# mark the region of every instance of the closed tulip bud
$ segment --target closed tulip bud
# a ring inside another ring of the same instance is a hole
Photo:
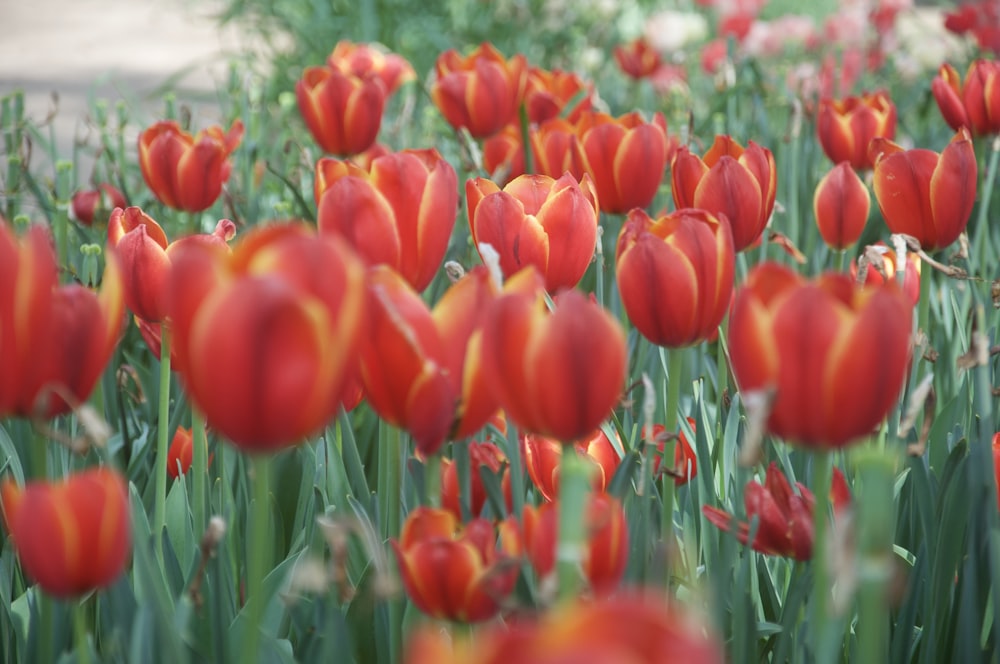
[[[77,284],[58,286],[56,261],[50,235],[42,226],[33,226],[20,241],[0,218],[0,368],[0,418],[10,415],[50,418],[67,412],[87,399],[112,355],[120,335],[124,310],[121,271],[116,257],[108,255],[99,294]]]
[[[592,259],[596,245],[598,218],[597,200],[591,180],[586,175],[580,184],[568,173],[557,180],[541,175],[522,175],[501,189],[489,179],[477,178],[466,183],[469,219],[473,242],[478,247],[482,242],[490,245],[500,254],[500,267],[506,278],[529,265],[536,267],[545,277],[545,288],[550,291],[574,286],[581,279]]]
[[[193,435],[192,430],[178,427],[175,433],[168,451],[167,472],[169,478],[175,479],[187,473],[190,468],[193,458]],[[207,458],[211,463],[211,457]]]
[[[536,435],[522,435],[521,443],[524,453],[524,462],[530,478],[545,500],[552,501],[558,497],[562,445],[560,441]],[[620,458],[614,446],[602,430],[597,430],[589,436],[574,443],[577,454],[591,466],[592,487],[594,491],[601,492],[606,489],[620,463]]]
[[[891,140],[896,136],[897,109],[885,91],[871,92],[857,97],[853,96],[838,100],[824,99],[820,102],[817,119],[817,131],[820,143],[826,156],[835,164],[847,160],[853,168],[860,170],[872,168],[873,162],[869,154],[869,144],[876,136]]]
[[[618,66],[627,76],[637,80],[649,77],[663,64],[659,54],[644,37],[640,37],[626,44],[615,46],[613,55]]]
[[[141,133],[138,144],[139,162],[144,180],[157,199],[170,208],[191,212],[200,212],[212,206],[218,198],[231,170],[230,154],[238,147],[243,137],[244,126],[238,119],[225,134],[220,126],[210,127],[193,136],[182,130],[175,121],[160,121]]]
[[[529,122],[536,124],[561,116],[572,122],[576,121],[583,111],[592,109],[594,91],[593,84],[583,82],[576,74],[556,69],[550,71],[535,67],[529,67],[525,95],[525,101]],[[573,108],[565,108],[573,101]]]
[[[387,92],[382,80],[373,73],[361,77],[329,66],[317,67],[305,68],[301,79],[296,84],[296,96],[300,113],[314,140],[327,153],[346,156],[362,153],[374,144],[381,124]]]
[[[892,142],[880,139],[873,140],[871,148],[876,157],[873,184],[875,197],[887,225],[892,232],[911,235],[918,240],[922,249],[930,251],[946,247],[956,240],[965,229],[975,203],[978,173],[976,157],[971,138],[967,130],[961,129],[940,154],[926,149],[905,150]]]
[[[329,67],[338,69],[344,73],[362,77],[373,73],[382,81],[386,96],[390,96],[403,84],[416,78],[416,74],[409,62],[400,55],[388,52],[374,44],[358,44],[345,40],[337,43],[327,61]]]
[[[0,502],[6,527],[11,536],[23,569],[45,592],[57,597],[70,599],[109,586],[122,574],[131,552],[131,520],[125,478],[108,468],[96,468],[73,474],[59,482],[32,482],[21,488],[8,478],[0,487]]]
[[[433,618],[473,623],[488,620],[499,611],[501,602],[513,591],[518,572],[515,558],[519,543],[501,535],[499,541],[493,525],[484,519],[475,519],[462,527],[452,512],[419,506],[406,517],[399,540],[392,542],[404,588],[408,597],[419,609]]]
[[[508,510],[512,502],[510,478],[506,456],[496,445],[486,442],[470,442],[468,448],[470,463],[470,509],[473,517],[480,515],[487,500],[487,493],[483,482],[482,473],[487,472],[501,477],[500,484]],[[450,459],[441,459],[441,506],[452,513],[456,519],[461,519],[460,490],[457,463]]]
[[[957,71],[949,64],[941,65],[938,76],[932,81],[932,91],[942,115],[949,126],[956,132],[965,126],[973,135],[987,135],[1000,133],[1000,62],[977,59],[969,67],[963,84]]]
[[[776,165],[771,151],[750,141],[746,150],[729,136],[717,136],[711,147],[702,158],[693,155],[685,146],[679,149],[671,167],[673,199],[677,208],[696,208],[706,210],[717,216],[724,215],[729,222],[733,237],[734,251],[740,252],[756,243],[764,232],[773,210],[776,194]]]
[[[435,64],[435,76],[430,93],[433,101],[448,123],[456,129],[465,128],[475,138],[486,138],[498,132],[515,119],[524,95],[527,79],[527,62],[524,56],[519,54],[507,59],[489,43],[484,43],[465,58],[453,49],[440,55]]]
[[[716,330],[727,312],[733,286],[735,256],[729,223],[704,210],[683,208],[653,221],[641,208],[629,212],[618,239],[616,277],[624,308],[635,328],[654,344],[674,348],[689,346],[707,338]]]
[[[340,239],[317,236],[302,223],[259,227],[243,235],[229,253],[214,243],[186,242],[172,256],[168,306],[176,354],[188,395],[213,428],[237,446],[251,452],[271,451],[297,443],[323,426],[335,412],[357,368],[359,345],[367,330],[364,266]]]
[[[591,433],[604,421],[618,402],[627,364],[624,332],[614,317],[577,290],[566,291],[556,295],[554,312],[547,311],[541,275],[531,267],[520,272],[507,282],[503,293],[490,308],[483,329],[483,365],[492,392],[507,415],[525,432],[544,435],[568,443]]]
[[[750,272],[744,286],[737,292],[729,325],[729,345],[732,369],[741,393],[774,391],[767,427],[772,434],[811,448],[838,448],[871,433],[897,402],[909,366],[912,305],[892,282],[880,287],[857,288],[847,275],[831,273],[809,282],[785,266],[766,262]]]
[[[813,201],[814,214],[820,233],[827,245],[836,250],[844,250],[857,242],[863,231],[870,209],[870,196],[867,188],[847,161],[838,164],[823,177],[816,188]]]
[[[323,234],[335,234],[345,238],[369,265],[385,264],[397,271],[418,291],[425,290],[437,273],[447,249],[458,208],[457,175],[450,165],[435,149],[402,151],[375,158],[367,171],[353,163],[323,158],[316,165],[316,192],[319,230]]]
[[[72,217],[81,223],[89,227],[93,224],[95,218],[106,218],[114,208],[128,206],[121,191],[112,185],[104,183],[91,190],[82,190],[73,195],[71,200],[70,209]]]
[[[677,138],[668,136],[666,122],[662,114],[658,113],[647,123],[637,111],[616,118],[597,112],[582,113],[576,128],[580,148],[585,160],[585,169],[594,182],[601,211],[612,214],[625,213],[636,207],[645,208],[651,204],[660,186],[665,169],[677,149]]]

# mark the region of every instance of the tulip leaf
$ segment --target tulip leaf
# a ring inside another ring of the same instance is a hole
[[[493,471],[484,464],[479,466],[479,473],[486,495],[489,507],[495,518],[502,519],[507,516],[506,500],[503,491],[501,483],[501,473]]]
[[[200,538],[193,533],[193,529],[186,487],[186,483],[182,478],[174,481],[168,493],[165,506],[167,535],[173,549],[178,555],[179,568],[187,574],[194,564]]]
[[[19,456],[13,442],[4,426],[0,424],[0,459],[4,459],[0,464],[0,478],[8,474],[12,474],[18,485],[23,485],[25,480],[23,469],[20,460]]]

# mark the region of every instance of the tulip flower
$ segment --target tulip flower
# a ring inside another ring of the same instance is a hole
[[[812,448],[837,448],[870,433],[896,404],[909,366],[912,305],[893,283],[858,289],[846,274],[828,274],[809,282],[788,268],[774,263],[765,263],[750,271],[744,286],[737,292],[729,325],[729,346],[732,370],[742,394],[774,390],[773,402],[767,424],[770,433]]]
[[[170,268],[170,256],[179,243],[170,243],[160,225],[137,207],[117,208],[112,212],[108,226],[108,248],[119,256],[121,264],[125,289],[125,305],[138,317],[150,323],[158,323],[164,320],[166,313],[166,291]],[[180,243],[192,241],[215,242],[224,247],[234,236],[237,228],[231,220],[220,220],[212,234],[187,236]]]
[[[592,109],[594,92],[593,83],[584,83],[576,74],[556,69],[551,71],[531,66],[528,71],[525,94],[525,104],[529,121],[536,124],[561,116],[572,122],[576,121],[584,111]],[[570,102],[574,102],[572,108],[566,108]]]
[[[77,284],[57,286],[58,272],[50,235],[44,227],[34,226],[19,240],[0,218],[0,368],[0,418],[11,415],[51,418],[64,413],[87,399],[112,355],[120,335],[124,310],[121,271],[116,257],[108,255],[99,294]]]
[[[844,161],[839,163],[821,179],[814,193],[813,206],[815,219],[824,242],[833,249],[844,250],[857,242],[862,234],[870,209],[870,196],[867,188],[848,162]]]
[[[314,140],[327,153],[346,156],[362,153],[374,144],[381,124],[387,92],[381,78],[374,73],[359,76],[329,66],[305,68],[301,79],[296,84],[296,96],[300,113]]]
[[[620,69],[631,78],[638,80],[651,76],[663,63],[659,54],[644,37],[640,37],[626,44],[615,46],[613,53],[614,58]]]
[[[440,55],[435,64],[435,77],[430,90],[431,98],[448,123],[456,129],[465,128],[475,138],[485,138],[498,132],[515,119],[524,95],[527,79],[527,61],[523,55],[518,54],[508,60],[489,43],[484,43],[465,58],[453,49]]]
[[[946,247],[956,240],[965,229],[975,202],[978,173],[976,157],[971,138],[967,130],[961,129],[940,154],[926,149],[905,150],[890,141],[879,139],[874,140],[871,147],[875,160],[873,187],[877,202],[887,225],[892,232],[907,234],[916,238],[924,251],[931,251]]]
[[[230,154],[240,145],[245,128],[240,120],[235,121],[227,133],[218,126],[210,127],[193,136],[181,129],[176,121],[159,121],[141,133],[138,144],[139,162],[144,180],[157,199],[170,208],[190,212],[200,212],[212,206],[219,197],[223,184],[228,180],[231,169]]]
[[[484,140],[483,145],[483,165],[490,178],[503,187],[517,177],[525,173],[525,156],[523,147],[520,127],[514,123],[506,127],[500,132]],[[542,172],[537,167],[535,171]]]
[[[964,35],[970,33],[981,50],[1000,55],[1000,9],[995,0],[980,0],[960,3],[953,11],[944,14],[944,24],[946,29],[958,35]]]
[[[326,62],[327,66],[361,78],[373,73],[382,81],[386,97],[390,96],[403,84],[416,78],[416,74],[409,62],[400,55],[387,52],[373,44],[357,44],[346,40],[338,42]]]
[[[124,195],[119,189],[107,183],[102,183],[94,189],[77,191],[73,196],[70,203],[70,209],[72,217],[86,226],[91,227],[95,218],[105,218],[115,207],[127,207]]]
[[[433,618],[473,623],[487,620],[497,613],[503,600],[513,591],[518,572],[514,559],[519,545],[501,536],[499,542],[493,525],[485,519],[474,519],[463,527],[451,512],[419,506],[406,517],[399,540],[392,542],[404,588],[408,597],[419,609]]]
[[[418,291],[424,290],[436,275],[447,250],[458,208],[457,175],[448,162],[434,149],[408,150],[375,158],[367,171],[351,163],[330,159],[321,159],[316,166],[316,199],[318,207],[318,225],[321,233],[341,235],[370,265],[385,264],[395,269]]]
[[[755,516],[759,519],[755,538],[750,547],[764,554],[790,557],[802,561],[811,560],[814,537],[814,508],[815,498],[812,492],[800,483],[795,483],[799,493],[794,493],[788,481],[775,462],[771,462],[767,470],[764,486],[755,481],[748,483],[744,490],[744,500],[748,522],[735,522],[736,535],[741,543],[748,544],[751,523]],[[834,468],[830,494],[835,513],[849,505],[851,498],[844,476],[838,468]],[[729,532],[734,526],[734,516],[716,507],[704,505],[701,510],[710,523]]]
[[[482,367],[481,344],[486,309],[495,296],[495,288],[485,267],[475,269],[451,287],[432,312],[414,290],[394,271],[384,266],[370,268],[367,279],[373,310],[370,333],[361,350],[361,374],[368,403],[387,422],[407,429],[414,438],[417,448],[424,455],[434,454],[447,439],[470,436],[484,426],[497,409],[497,402],[489,390]]]
[[[729,136],[717,136],[711,147],[701,159],[694,155],[685,147],[679,148],[672,164],[672,195],[677,208],[700,208],[717,216],[724,215],[731,226],[734,251],[739,252],[753,245],[762,236],[773,210],[776,193],[776,167],[773,155],[769,150],[750,141],[746,150]]]
[[[593,178],[601,211],[612,214],[625,213],[636,207],[645,208],[651,204],[659,188],[666,167],[677,148],[677,138],[668,136],[666,122],[661,112],[654,115],[652,122],[646,122],[637,111],[617,118],[595,112],[582,113],[576,128],[586,172]]]
[[[554,118],[542,123],[530,132],[531,148],[536,172],[556,178],[568,172],[581,181],[587,172],[586,158],[582,151],[576,125],[563,118]]]
[[[502,294],[490,308],[483,327],[483,369],[493,393],[506,413],[524,432],[544,435],[568,443],[579,439],[597,429],[618,402],[627,364],[624,332],[612,316],[580,292],[573,290],[562,292],[555,297],[555,311],[549,313],[545,303],[542,277],[534,268],[526,268],[508,281]]]
[[[562,445],[560,441],[529,434],[521,437],[525,465],[532,481],[546,501],[554,501],[559,495],[560,464],[562,455]],[[620,456],[604,432],[599,429],[588,436],[574,443],[577,454],[588,463],[594,492],[605,491],[620,463]]]
[[[604,493],[590,494],[586,510],[585,521],[588,534],[582,562],[582,571],[593,592],[600,595],[608,594],[616,588],[623,577],[627,562],[629,549],[628,530],[622,505],[616,498]],[[550,502],[537,507],[525,505],[520,516],[520,539],[523,544],[525,554],[540,579],[544,579],[555,572],[558,537],[558,503]],[[518,518],[510,516],[501,532],[517,529]]]
[[[973,135],[987,135],[1000,133],[1000,62],[977,59],[969,67],[963,84],[957,70],[949,64],[941,65],[938,76],[932,81],[932,91],[942,115],[949,126],[956,131],[965,126]]]
[[[494,444],[486,442],[470,442],[468,448],[470,463],[470,490],[471,514],[475,517],[481,513],[486,502],[487,496],[481,473],[485,471],[497,475],[502,475],[501,485],[508,508],[512,501],[510,479],[507,469],[507,459],[503,452]],[[460,492],[457,463],[450,459],[441,459],[441,506],[452,513],[457,519],[461,519]]]
[[[502,189],[489,180],[480,177],[466,182],[469,221],[473,242],[478,248],[481,243],[488,243],[500,254],[500,268],[506,278],[528,265],[536,267],[545,277],[545,288],[550,291],[574,286],[581,279],[592,259],[597,242],[598,205],[592,181],[586,175],[579,184],[572,175],[566,174],[557,180],[541,175],[522,175]]]
[[[193,457],[193,434],[191,428],[178,427],[175,433],[168,451],[167,470],[168,475],[171,479],[175,479],[187,473],[192,463]],[[207,457],[210,463],[212,457]]]
[[[889,248],[884,242],[877,242],[873,247],[881,254],[882,266],[881,272],[873,263],[868,265],[863,285],[877,286],[896,279],[896,253]],[[918,303],[920,294],[921,262],[920,256],[913,252],[907,252],[906,257],[907,263],[904,270],[903,292],[914,307]],[[857,279],[857,261],[852,261],[850,272],[852,279]]]
[[[679,487],[686,484],[697,475],[697,460],[695,452],[682,430],[677,436],[674,451],[673,469],[665,471],[673,475],[675,486]],[[667,433],[664,425],[656,424],[651,427],[648,440],[654,443],[658,452],[654,459],[653,471],[654,477],[660,474],[666,445]],[[695,421],[691,418],[686,418],[689,425],[694,429]]]
[[[728,222],[704,210],[681,209],[653,221],[642,209],[634,209],[628,215],[618,238],[616,275],[624,309],[636,329],[654,344],[672,348],[685,347],[702,341],[715,332],[727,312],[732,293],[735,258],[732,235]]]
[[[869,154],[869,144],[876,136],[891,140],[896,136],[897,109],[885,91],[879,91],[837,100],[827,98],[820,101],[817,119],[817,133],[824,152],[834,164],[847,160],[853,168],[860,170],[872,168],[873,162]]]
[[[108,468],[94,468],[74,474],[59,482],[33,481],[22,488],[8,478],[0,486],[0,503],[6,528],[11,536],[24,572],[46,592],[57,597],[71,599],[111,585],[123,572],[131,552],[131,519],[125,478]]]
[[[258,227],[242,236],[229,253],[214,243],[186,242],[172,255],[168,307],[179,370],[193,404],[205,415],[208,425],[247,452],[271,451],[297,443],[320,428],[332,417],[357,369],[360,342],[367,333],[366,300],[363,264],[340,239],[316,236],[302,223]]]

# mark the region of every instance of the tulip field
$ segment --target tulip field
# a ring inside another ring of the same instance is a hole
[[[227,0],[225,16],[271,48],[269,60],[234,58],[211,122],[172,93],[156,113],[103,99],[91,108],[89,137],[64,155],[19,91],[0,92],[0,661],[41,663],[332,662],[348,664],[1000,662],[1000,340],[1000,195],[1000,1],[984,0],[929,11],[906,0],[842,0],[800,9],[780,0],[446,2],[418,11],[404,2]]]

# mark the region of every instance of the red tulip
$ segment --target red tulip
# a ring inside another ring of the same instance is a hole
[[[523,55],[516,55],[508,60],[489,43],[484,43],[465,58],[452,49],[440,55],[435,64],[435,76],[430,93],[433,101],[448,123],[456,129],[466,128],[474,138],[485,138],[498,132],[515,119],[524,95],[527,79],[527,61]]]
[[[6,527],[11,536],[23,569],[46,593],[62,598],[74,598],[111,585],[123,572],[131,551],[131,519],[125,478],[108,468],[96,468],[74,474],[59,482],[32,482],[21,488],[8,478],[0,487],[0,502]]]
[[[618,402],[627,364],[624,332],[613,317],[577,290],[565,291],[555,297],[555,312],[547,312],[541,274],[530,268],[520,272],[507,282],[503,294],[491,307],[483,327],[483,369],[494,395],[508,416],[526,432],[548,436],[568,443],[587,435],[598,427]]]
[[[374,72],[361,77],[330,66],[305,68],[301,79],[296,84],[296,96],[300,113],[314,140],[327,153],[347,156],[364,152],[374,144],[381,124],[387,92],[382,80]]]
[[[191,428],[178,427],[174,435],[168,451],[167,474],[171,479],[175,479],[187,473],[192,463],[193,457],[193,434]],[[211,456],[208,461],[211,462]]]
[[[562,445],[559,441],[536,435],[522,435],[521,443],[524,454],[524,462],[532,481],[546,501],[554,501],[558,496]],[[606,489],[620,463],[620,458],[614,446],[602,430],[597,430],[589,436],[574,443],[577,454],[591,466],[592,485],[594,491],[600,492]]]
[[[587,172],[586,158],[581,148],[576,125],[563,118],[554,118],[542,123],[530,132],[530,140],[535,169],[540,174],[557,178],[568,172],[581,181]]]
[[[534,265],[545,277],[545,288],[550,291],[574,286],[581,279],[592,259],[596,245],[598,218],[597,200],[591,180],[586,175],[580,184],[568,173],[557,180],[541,175],[526,175],[518,177],[501,190],[493,181],[482,178],[466,181],[469,220],[473,242],[478,248],[481,243],[488,243],[499,253],[501,270],[507,278],[528,265]]]
[[[385,264],[395,269],[418,291],[424,290],[438,272],[449,243],[458,207],[457,177],[453,168],[435,149],[409,150],[374,158],[368,172],[353,164],[332,159],[321,159],[316,166],[316,197],[318,208],[318,225],[321,232],[341,235],[370,265]]]
[[[874,93],[866,93],[858,97],[848,97],[840,100],[824,99],[820,101],[817,119],[817,132],[823,151],[834,164],[847,161],[857,170],[872,168],[873,162],[869,154],[869,144],[876,136],[891,140],[895,137],[897,114],[896,108],[886,92],[879,91]]]
[[[759,518],[756,535],[751,545],[753,549],[765,554],[789,557],[803,561],[809,560],[812,556],[814,536],[814,494],[800,483],[795,483],[799,493],[794,493],[785,476],[773,461],[768,467],[764,486],[754,481],[747,484],[744,491],[745,508],[748,521]],[[831,489],[831,501],[836,512],[850,504],[850,493],[844,477],[839,469],[834,468]],[[714,525],[728,532],[734,527],[734,516],[720,509],[705,504],[702,509],[704,515]],[[737,537],[741,543],[748,544],[751,523],[738,521],[735,525]]]
[[[732,235],[728,223],[701,209],[682,209],[653,221],[641,208],[629,212],[618,239],[616,275],[624,309],[636,329],[654,344],[675,348],[699,343],[715,332],[727,312],[732,292],[735,260]]]
[[[877,202],[888,227],[894,233],[904,233],[915,237],[926,252],[943,248],[954,242],[965,229],[975,202],[978,174],[976,158],[971,138],[967,130],[962,129],[954,136],[949,144],[940,154],[926,149],[906,150],[887,140],[877,139],[872,142],[871,150],[875,158],[875,165],[873,186]]]
[[[329,67],[337,69],[344,73],[363,78],[372,73],[382,81],[386,96],[391,96],[403,83],[416,79],[416,74],[409,62],[400,55],[387,52],[375,44],[358,44],[345,40],[337,43],[326,63]]]
[[[884,276],[874,265],[869,264],[863,284],[877,286],[889,281],[896,281],[896,254],[881,241],[872,246],[880,248],[883,265]],[[907,261],[904,274],[903,292],[914,307],[919,302],[921,270],[921,260],[918,254],[911,252],[907,252],[906,257]],[[852,279],[857,279],[857,261],[852,261],[850,271]]]
[[[870,433],[895,406],[909,366],[912,307],[893,282],[877,288],[857,289],[847,275],[831,273],[809,282],[785,266],[767,262],[753,269],[736,295],[729,326],[729,345],[732,369],[741,393],[775,389],[773,405],[766,425],[771,433],[808,447],[837,448]]]
[[[839,163],[821,179],[815,191],[813,203],[814,214],[820,233],[827,245],[834,249],[844,250],[858,241],[864,229],[870,209],[870,196],[867,188],[848,162],[844,161]]]
[[[103,182],[94,189],[77,191],[71,199],[70,210],[73,218],[88,227],[92,225],[95,218],[104,218],[116,207],[126,207],[127,203],[121,191],[112,185]]]
[[[637,80],[649,77],[663,64],[659,54],[644,37],[640,37],[626,44],[615,46],[613,53],[616,62],[621,70],[630,77]]]
[[[243,235],[230,253],[211,243],[185,243],[172,255],[168,312],[173,324],[174,347],[188,395],[206,418],[209,425],[239,447],[252,452],[269,451],[294,444],[321,428],[338,408],[345,391],[357,369],[360,342],[367,332],[363,265],[340,239],[315,236],[304,224],[261,226]]]
[[[776,165],[771,151],[751,141],[745,150],[729,136],[717,136],[711,148],[700,159],[683,146],[678,150],[672,165],[673,198],[677,208],[699,208],[726,217],[732,230],[734,251],[739,252],[753,245],[762,235],[773,210],[776,193]]]
[[[226,134],[220,126],[212,126],[193,136],[182,130],[176,121],[161,121],[143,131],[139,138],[139,161],[144,180],[157,199],[170,208],[191,212],[200,212],[212,206],[219,197],[223,184],[228,180],[231,169],[230,155],[240,144],[244,131],[243,123],[237,119]]]
[[[486,442],[470,442],[468,447],[470,462],[470,489],[471,513],[473,517],[478,516],[486,503],[487,496],[481,473],[485,471],[502,476],[501,487],[509,510],[512,501],[510,479],[507,469],[507,457],[496,445]],[[441,506],[452,513],[456,519],[461,519],[460,492],[457,463],[450,459],[441,459]]]
[[[584,83],[576,74],[556,69],[551,71],[531,66],[528,71],[525,94],[525,101],[529,122],[537,124],[561,116],[572,122],[579,118],[582,112],[590,110],[593,104],[594,87],[592,83]],[[574,102],[572,108],[566,108],[570,102]]]
[[[499,542],[493,525],[484,519],[476,519],[461,527],[457,518],[449,511],[418,507],[407,516],[399,540],[392,541],[405,591],[410,600],[422,611],[434,618],[466,622],[486,621],[497,613],[503,600],[513,591],[518,571],[513,559],[519,545],[501,536]]]
[[[670,471],[674,479],[675,486],[679,487],[686,484],[697,475],[697,457],[683,431],[679,431],[675,442],[673,467]],[[660,424],[654,424],[649,435],[649,440],[655,444],[658,452],[654,459],[653,472],[654,476],[659,475],[665,450],[667,433],[664,426]],[[693,430],[696,422],[691,418],[685,418]]]
[[[953,130],[957,131],[963,126],[969,129],[973,135],[987,135],[1000,133],[1000,62],[978,59],[971,64],[966,74],[964,85],[954,67],[946,63],[940,67],[939,74],[932,82],[932,91],[944,119]]]
[[[0,418],[13,415],[51,418],[70,411],[73,406],[87,399],[112,355],[122,328],[123,303],[121,270],[115,257],[108,255],[99,294],[77,284],[58,286],[56,261],[49,232],[40,226],[33,226],[20,241],[0,218],[0,368]]]
[[[483,145],[483,165],[490,179],[504,186],[517,177],[525,173],[524,153],[520,127],[514,123],[506,127],[500,132],[484,140]],[[535,171],[542,172],[537,167]]]

